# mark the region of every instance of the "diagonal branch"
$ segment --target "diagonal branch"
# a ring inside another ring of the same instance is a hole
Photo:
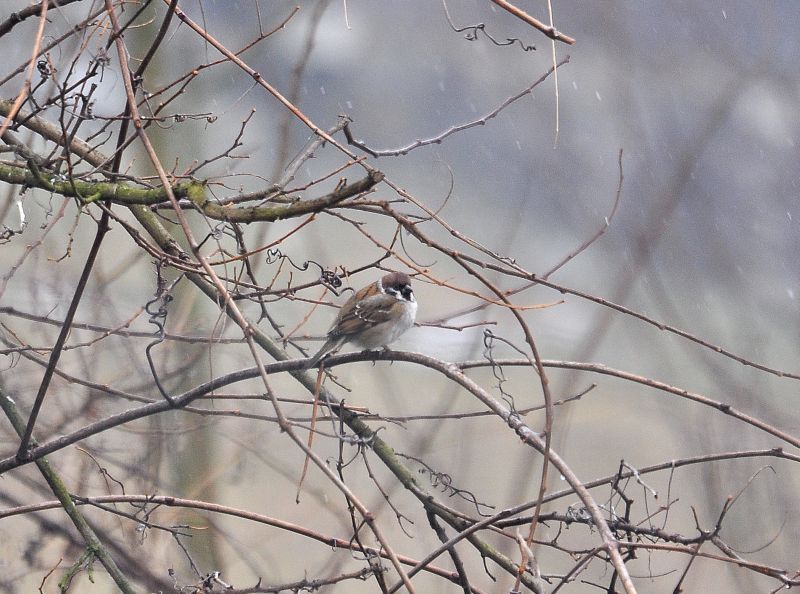
[[[104,211],[97,228],[95,238],[89,252],[71,302],[60,331],[52,351],[39,388],[25,429],[22,433],[20,444],[17,454],[17,459],[24,460],[28,454],[28,450],[34,427],[57,364],[63,351],[63,347],[70,332],[72,322],[85,290],[92,269],[104,237],[109,228],[109,217],[108,212]]]
[[[185,237],[194,255],[212,281],[212,286],[208,286],[200,277],[193,276],[195,281],[214,293],[215,301],[224,303],[224,310],[242,329],[253,359],[257,363],[261,379],[278,417],[281,428],[291,439],[317,466],[357,509],[380,543],[387,551],[394,567],[410,594],[414,594],[415,590],[393,550],[369,509],[357,498],[353,492],[304,441],[296,433],[286,419],[271,387],[260,359],[259,347],[253,338],[258,330],[243,315],[207,259],[200,254],[200,248],[183,211],[170,187],[169,181],[156,152],[143,127],[134,95],[126,48],[119,35],[115,40],[123,80],[133,123],[142,144],[158,174],[160,181],[166,192]],[[111,0],[105,0],[106,9],[114,31],[118,34],[120,30],[116,14]]]
[[[115,562],[76,506],[60,477],[53,469],[46,458],[40,458],[35,462],[53,492],[83,538],[91,555],[97,558],[106,569],[120,590],[125,594],[136,594],[126,577],[117,566]],[[16,431],[21,437],[25,429],[25,424],[12,399],[0,389],[0,405]]]
[[[491,0],[496,4],[513,15],[527,23],[543,33],[548,37],[554,40],[563,42],[571,45],[577,41],[573,38],[560,32],[555,28],[540,21],[506,0]]]

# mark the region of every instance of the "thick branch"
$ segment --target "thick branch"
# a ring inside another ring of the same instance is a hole
[[[53,176],[48,178],[43,170],[41,175],[36,175],[28,169],[17,167],[0,165],[0,180],[13,184],[21,184],[29,187],[40,188],[69,197],[79,198],[83,203],[89,203],[100,200],[108,200],[112,202],[127,205],[148,205],[161,203],[167,200],[166,191],[162,188],[138,188],[122,183],[98,182],[90,182]],[[173,188],[173,192],[182,198],[188,197],[191,190],[203,192],[203,185],[198,182],[176,184]]]
[[[315,199],[298,201],[289,205],[240,207],[232,208],[210,199],[203,192],[190,192],[189,197],[197,209],[207,216],[214,219],[240,223],[247,223],[261,221],[271,222],[318,212],[335,205],[344,200],[368,191],[384,178],[384,174],[374,170],[369,172],[367,176],[356,182],[338,188],[326,196]]]
[[[11,14],[7,19],[0,24],[0,37],[12,30],[16,25],[33,16],[40,14],[42,10],[41,2],[37,4],[31,5],[19,11]],[[81,0],[49,0],[48,7],[51,8],[58,6],[62,7]]]
[[[53,469],[45,458],[41,458],[36,461],[37,466],[53,492],[83,538],[91,555],[95,556],[106,569],[120,590],[125,594],[136,594],[126,577],[117,566],[115,562],[73,502],[66,487],[59,476]],[[18,411],[13,400],[7,396],[4,392],[0,391],[0,408],[2,408],[18,435],[22,436],[25,430],[25,423]]]
[[[378,171],[370,171],[367,176],[351,184],[345,185],[322,197],[278,206],[229,207],[206,196],[204,183],[192,182],[177,184],[171,189],[177,198],[189,198],[198,210],[212,219],[243,223],[258,222],[272,222],[322,211],[347,199],[367,191],[384,179],[384,174]],[[48,178],[43,170],[38,176],[29,169],[0,165],[0,180],[13,184],[21,184],[29,187],[40,188],[69,197],[77,197],[85,204],[101,200],[108,200],[114,203],[126,205],[152,205],[166,202],[168,198],[165,188],[140,188],[117,182],[90,182],[52,177]]]

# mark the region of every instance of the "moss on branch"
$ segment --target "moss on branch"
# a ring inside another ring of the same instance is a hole
[[[205,183],[193,181],[176,184],[171,188],[176,198],[190,200],[195,208],[209,218],[240,223],[263,221],[270,222],[318,212],[371,189],[384,178],[384,174],[377,171],[370,171],[367,176],[351,184],[341,184],[332,192],[319,198],[298,201],[289,205],[239,206],[226,205],[207,196]],[[28,169],[7,165],[0,165],[0,181],[42,189],[69,197],[75,197],[85,204],[97,201],[108,200],[115,204],[149,206],[169,202],[165,188],[143,188],[120,182],[97,182],[77,180],[50,174],[37,168]]]
[[[168,198],[164,188],[142,188],[119,182],[96,182],[77,180],[50,174],[45,170],[41,170],[35,173],[31,170],[7,165],[0,165],[0,180],[12,184],[19,184],[42,189],[69,197],[74,197],[85,203],[101,200],[109,200],[115,203],[129,205],[151,205],[166,202]],[[200,182],[187,182],[174,185],[173,191],[178,198],[186,198],[192,188],[199,188],[202,193],[204,185]]]

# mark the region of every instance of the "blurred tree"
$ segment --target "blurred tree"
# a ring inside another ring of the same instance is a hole
[[[0,72],[2,258],[0,344],[6,363],[0,382],[3,452],[0,456],[0,585],[7,592],[278,591],[416,592],[709,591],[723,582],[747,592],[800,585],[792,541],[800,522],[776,512],[762,523],[763,506],[791,502],[800,438],[776,397],[761,410],[748,405],[760,394],[800,379],[770,344],[797,346],[792,321],[778,322],[775,343],[764,330],[724,348],[692,314],[695,306],[718,318],[723,308],[679,298],[658,255],[682,206],[701,154],[733,120],[746,87],[734,78],[701,126],[700,139],[678,161],[671,184],[603,267],[601,242],[622,208],[624,156],[580,140],[579,114],[561,115],[558,77],[576,61],[559,55],[576,40],[544,21],[505,0],[448,6],[332,3],[203,3],[52,0],[18,5],[0,24],[7,73]],[[408,273],[420,306],[416,326],[388,350],[333,353],[311,370],[306,363],[346,298],[393,270]],[[556,152],[524,113],[533,98],[555,109]],[[592,255],[590,288],[578,288],[551,278]],[[645,313],[636,279],[652,289],[652,300],[692,332]],[[644,388],[671,397],[680,405],[633,403]],[[592,214],[582,229],[568,221],[578,203]],[[552,48],[531,72],[532,40]],[[650,370],[638,374],[591,361],[600,358]],[[528,171],[534,159],[555,159],[559,170]],[[685,383],[745,397],[716,397],[680,386]],[[564,182],[588,177],[572,204]],[[766,477],[780,465],[790,476]],[[610,381],[587,383],[590,372]]]

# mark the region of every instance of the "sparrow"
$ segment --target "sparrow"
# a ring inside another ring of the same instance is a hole
[[[320,350],[305,364],[307,368],[314,367],[328,354],[349,342],[355,343],[367,350],[384,347],[397,339],[414,324],[417,305],[410,283],[411,279],[407,274],[400,272],[393,272],[385,275],[377,281],[363,288],[350,297],[342,307],[327,335],[327,339]]]

